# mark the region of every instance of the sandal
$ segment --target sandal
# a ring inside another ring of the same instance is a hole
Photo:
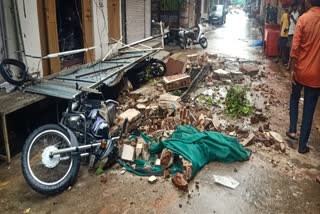
[[[292,136],[292,133],[288,132],[286,132],[286,136],[292,140],[298,140],[298,137],[296,136]]]

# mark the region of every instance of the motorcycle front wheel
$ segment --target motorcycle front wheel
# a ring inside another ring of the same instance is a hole
[[[201,47],[204,49],[206,49],[208,45],[207,38],[201,38],[199,42]]]
[[[23,148],[21,160],[22,171],[25,179],[32,189],[42,194],[49,195],[54,195],[62,192],[74,184],[78,174],[81,160],[79,154],[72,154],[71,152],[52,156],[51,152],[59,149],[68,148],[72,146],[77,146],[77,142],[71,142],[70,138],[65,130],[58,125],[52,124],[48,124],[40,127],[33,132],[27,139]]]

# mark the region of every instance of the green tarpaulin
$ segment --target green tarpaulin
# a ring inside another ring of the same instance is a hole
[[[240,144],[236,138],[227,136],[223,134],[217,132],[207,131],[200,132],[192,126],[188,125],[189,126],[178,126],[177,130],[173,133],[171,137],[165,141],[153,144],[149,149],[150,154],[154,154],[161,153],[164,148],[168,148],[175,153],[180,155],[192,163],[193,169],[193,177],[203,166],[212,161],[216,161],[228,163],[239,161],[245,161],[250,159],[251,151],[246,149]],[[135,170],[130,169],[130,165],[127,165],[122,162],[121,164],[135,174]],[[144,175],[139,172],[138,175]]]

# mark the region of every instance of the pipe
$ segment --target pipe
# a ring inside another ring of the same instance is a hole
[[[26,54],[25,53],[25,50],[22,36],[22,32],[20,19],[18,11],[17,2],[17,0],[14,0],[13,3],[14,9],[15,23],[18,36],[18,45],[19,51],[18,51],[20,56],[18,57],[24,62],[26,62],[26,60],[22,53]],[[24,2],[23,3],[24,5]]]
[[[61,149],[56,150],[50,153],[51,157],[52,156],[59,154],[62,154],[72,152],[84,150],[93,148],[97,147],[101,145],[100,141],[99,143],[90,144],[86,145],[73,147]]]
[[[43,58],[43,59],[52,58],[56,57],[69,55],[83,52],[86,52],[90,50],[98,48],[95,46],[93,47],[92,47],[80,49],[68,51],[63,52],[55,53],[50,54],[44,57]]]
[[[7,34],[6,27],[4,11],[4,1],[0,1],[0,18],[2,21],[2,26],[0,26],[1,28],[2,37],[4,48],[4,58],[8,58],[8,43],[6,38]]]

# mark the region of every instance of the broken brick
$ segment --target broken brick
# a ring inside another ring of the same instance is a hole
[[[165,179],[170,178],[170,173],[169,169],[167,169],[163,171],[163,176]]]
[[[172,179],[173,184],[180,190],[187,192],[188,192],[188,183],[185,179],[183,175],[181,173],[177,173]]]
[[[165,90],[167,91],[178,90],[176,89],[186,88],[190,85],[191,81],[191,79],[190,75],[186,74],[177,74],[179,75],[167,76],[163,77],[163,81]]]
[[[242,142],[240,143],[245,147],[252,145],[254,142],[255,135],[252,133],[250,133],[248,137]]]
[[[172,75],[181,74],[185,72],[186,68],[186,66],[187,66],[185,61],[177,60],[176,60],[171,57],[167,60],[166,64],[167,68],[167,70],[166,75],[170,76]]]
[[[133,122],[138,119],[141,115],[141,114],[138,110],[134,109],[128,109],[128,110],[119,115],[120,120],[124,121],[127,117],[128,121],[129,125],[132,121]]]

